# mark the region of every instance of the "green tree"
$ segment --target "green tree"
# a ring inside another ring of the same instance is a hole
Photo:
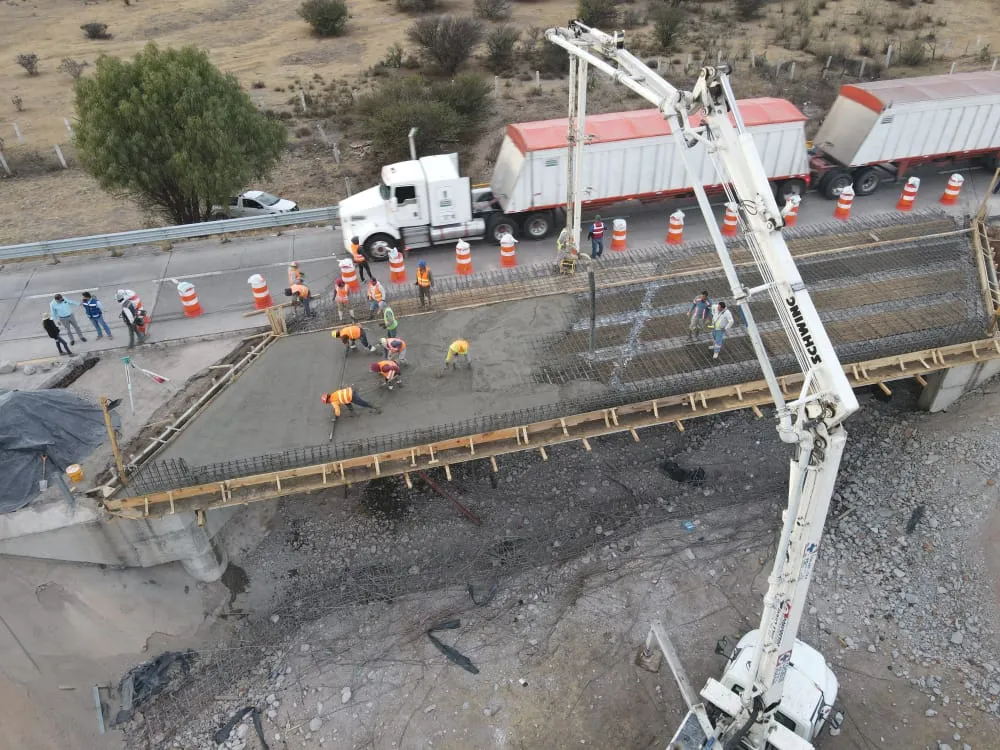
[[[76,80],[76,144],[79,162],[107,191],[129,197],[145,208],[156,210],[175,223],[192,223],[210,218],[211,208],[251,183],[266,178],[283,151],[287,135],[283,125],[260,114],[234,77],[215,69],[205,53],[192,47],[161,50],[151,43],[130,61],[104,55],[98,59],[94,76]]]

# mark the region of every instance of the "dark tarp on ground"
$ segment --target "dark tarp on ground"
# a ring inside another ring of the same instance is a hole
[[[39,481],[42,477],[42,456],[46,454],[45,477],[50,480],[54,472],[64,471],[67,466],[82,461],[108,438],[101,408],[65,389],[0,392],[0,498],[0,513],[12,512],[29,504],[39,494]]]

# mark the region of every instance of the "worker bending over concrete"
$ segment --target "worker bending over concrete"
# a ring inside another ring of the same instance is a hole
[[[469,343],[465,340],[459,339],[452,342],[448,349],[445,362],[446,369],[452,366],[452,360],[455,359],[455,365],[457,365],[457,357],[460,356],[464,357],[467,366],[471,367],[468,357]]]
[[[311,309],[310,303],[312,299],[310,290],[307,286],[301,283],[297,283],[285,290],[286,296],[292,296],[293,300],[301,303],[305,311],[306,317],[314,317],[317,315]]]
[[[360,325],[351,325],[332,332],[331,335],[335,338],[339,338],[345,346],[345,350],[356,350],[358,340],[367,349],[371,352],[375,352],[375,347],[370,345],[365,331]]]
[[[392,390],[395,385],[403,385],[400,379],[401,372],[400,365],[396,362],[389,360],[383,360],[376,363],[371,363],[369,367],[370,371],[379,375],[382,380],[381,384]]]
[[[323,403],[330,404],[334,413],[333,419],[334,421],[341,416],[341,406],[346,407],[352,414],[354,411],[353,406],[356,405],[360,407],[376,410],[375,407],[358,396],[354,394],[353,387],[348,386],[330,393],[326,393],[322,395],[321,399]]]
[[[394,361],[398,360],[401,364],[407,364],[406,355],[406,345],[403,339],[396,337],[380,338],[380,344],[384,351],[384,358],[390,361]]]

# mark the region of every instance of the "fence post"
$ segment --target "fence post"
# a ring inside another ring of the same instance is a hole
[[[954,74],[957,63],[957,61],[952,63],[949,74]]]
[[[998,59],[1000,59],[1000,58],[996,57],[994,57],[993,62],[991,67],[991,71],[995,71],[997,67]]]
[[[7,162],[1,150],[0,152],[0,167],[2,167],[7,176],[9,177],[13,176]]]
[[[755,62],[755,53],[751,51],[750,56],[750,66],[751,70],[755,68],[756,67]]]
[[[66,128],[70,137],[74,136],[73,135],[73,131],[72,127],[68,118],[64,117],[63,120]]]
[[[863,78],[863,76],[866,64],[866,58],[862,58],[858,75],[859,79]]]
[[[68,169],[68,165],[66,161],[59,145],[55,143],[54,149],[57,156],[61,165],[64,169]]]
[[[796,65],[795,61],[793,61],[790,68],[789,75],[789,80],[794,82],[795,77]]]
[[[535,88],[541,91],[540,71],[536,70],[535,73]]]
[[[889,45],[886,52],[885,61],[885,69],[889,69],[892,57],[893,47],[892,45]]]
[[[24,138],[21,132],[17,123],[13,122],[12,124],[14,132],[17,138],[19,143],[24,143]]]
[[[305,114],[308,110],[307,109],[305,97],[304,92],[301,88],[298,92],[299,96],[299,100],[302,108],[302,112]]]
[[[494,79],[494,96],[499,98],[500,92],[500,76],[495,74]]]

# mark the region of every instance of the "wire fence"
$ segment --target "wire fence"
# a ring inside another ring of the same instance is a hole
[[[679,394],[759,380],[763,374],[743,329],[738,326],[727,336],[722,359],[713,360],[708,335],[703,332],[692,342],[688,337],[688,305],[698,291],[709,288],[714,297],[727,288],[719,271],[704,271],[679,278],[663,279],[602,292],[598,299],[597,351],[589,353],[589,297],[577,293],[577,309],[565,333],[534,343],[536,361],[547,363],[533,371],[534,382],[563,385],[590,380],[605,387],[583,396],[567,396],[547,404],[389,434],[374,434],[358,440],[310,446],[202,465],[178,457],[154,461],[139,468],[128,485],[133,496],[399,450],[456,437],[482,433]],[[831,338],[845,364],[980,339],[986,325],[968,238],[963,234],[933,237],[934,232],[923,231],[924,239],[910,239],[848,253],[808,257],[798,265],[818,302]],[[778,376],[796,372],[798,364],[769,300],[750,304]],[[444,279],[448,293],[472,295],[490,281],[510,284],[549,279],[553,271],[544,267],[527,267],[470,278]],[[710,246],[694,245],[679,256],[664,257],[662,249],[641,251],[616,268],[621,275],[630,269],[649,276],[649,266],[675,267],[704,254]],[[882,237],[890,232],[885,224],[869,220],[846,227],[871,241],[872,229]],[[813,229],[797,235],[807,249],[824,235]],[[938,234],[956,229],[952,219],[930,219]],[[761,282],[752,266],[741,279],[748,287]],[[916,225],[919,217],[907,217],[910,228]],[[894,222],[892,232],[904,231]]]

